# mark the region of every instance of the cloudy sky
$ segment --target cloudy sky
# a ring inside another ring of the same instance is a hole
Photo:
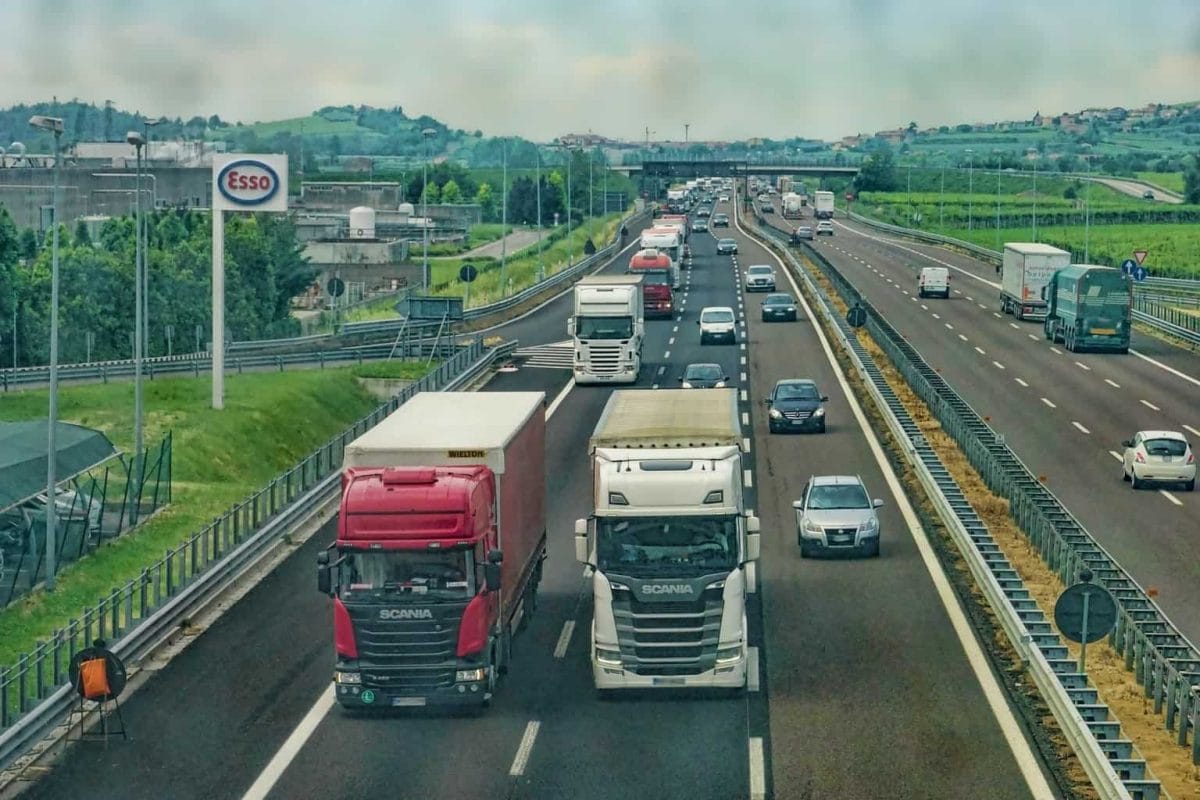
[[[0,29],[7,34],[0,52],[0,105],[71,97],[167,116],[211,115],[248,122],[304,115],[325,104],[401,105],[411,116],[427,113],[455,127],[539,138],[589,130],[620,138],[682,138],[685,122],[693,139],[800,136],[829,139],[908,124],[931,125],[1018,118],[1086,107],[1200,100],[1200,0],[684,0],[333,0],[0,0]]]

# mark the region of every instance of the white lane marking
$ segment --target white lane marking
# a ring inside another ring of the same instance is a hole
[[[1021,378],[1015,378],[1014,380],[1020,385],[1025,388],[1028,388],[1029,384]]]
[[[1110,379],[1105,378],[1105,382],[1112,387],[1117,389],[1121,388],[1120,385]]]
[[[958,336],[961,340],[965,342],[969,341],[968,337],[960,333]]]
[[[944,323],[945,327],[950,330],[954,330],[954,326],[950,323]]]
[[[1058,355],[1062,355],[1062,351],[1058,350],[1055,346],[1050,346],[1050,351]]]
[[[679,326],[677,325],[675,325],[672,330],[673,334],[674,333],[678,332]]]
[[[1200,430],[1187,424],[1183,424],[1182,427],[1186,429],[1196,436],[1200,437]]]
[[[941,319],[940,315],[936,313],[931,313],[931,316],[935,319]]]
[[[928,311],[929,310],[927,305],[923,304],[921,304],[921,309],[924,310]]]
[[[670,358],[670,352],[671,351],[667,350],[664,355],[665,360]]]
[[[1090,430],[1077,421],[1072,421],[1072,425],[1080,431],[1085,434],[1090,434]]]
[[[268,795],[309,738],[315,731],[321,720],[335,704],[335,691],[333,686],[329,686],[320,696],[243,796],[241,800],[264,800]]]
[[[518,777],[523,774],[540,728],[540,721],[530,720],[527,725],[508,775]]]
[[[1000,314],[996,312],[992,312],[993,316],[998,319],[1002,318],[1001,314]]]
[[[1020,325],[1019,327],[1016,323],[1009,323],[1011,327],[1015,329],[1019,329]]]
[[[751,439],[743,437],[743,452],[748,453],[751,451]]]
[[[993,365],[997,368],[1001,370],[1005,370],[1005,366],[1001,363],[993,360]]]
[[[1091,369],[1090,367],[1078,361],[1073,362],[1082,369],[1088,371],[1092,370]]]
[[[564,624],[553,653],[555,659],[560,659],[564,657],[568,648],[575,625],[575,620],[566,620]]]
[[[962,291],[957,289],[955,289],[954,292],[956,294],[962,295]]]
[[[1039,341],[1039,337],[1033,334],[1027,334],[1030,339],[1035,341]]]
[[[743,342],[739,344],[739,349],[744,351],[746,348],[746,344]]]
[[[546,419],[551,418],[557,409],[562,403],[573,389],[575,385],[574,380],[569,380],[563,388],[551,403],[546,412]]]
[[[664,374],[666,367],[664,366],[660,366],[657,371],[656,375],[660,375]]]
[[[750,424],[748,412],[742,412],[741,419],[742,417],[742,425],[747,428]]]
[[[910,534],[913,538],[975,676],[1032,795],[1038,797],[1055,796],[1042,772],[1039,759],[1034,754],[1008,703],[1007,696],[1000,686],[968,620],[915,511],[908,501],[903,488],[854,394],[822,328],[818,325],[814,329],[846,399],[900,510]],[[812,309],[803,296],[796,281],[777,256],[770,253],[787,277],[810,319],[816,319]],[[755,739],[751,739],[751,797],[765,799],[765,773],[760,778],[760,793],[755,795],[754,770]],[[758,738],[759,762],[761,766],[762,741]],[[742,231],[739,218],[735,216],[735,223]],[[848,231],[852,230],[843,224],[835,223]]]
[[[747,362],[746,356],[741,356],[740,359],[740,364],[744,366]]]
[[[981,348],[977,346],[975,346],[975,350],[981,355],[986,355],[986,352]]]
[[[1057,407],[1053,402],[1046,398],[1042,396],[1041,400],[1044,404],[1051,408],[1055,408]]]
[[[745,388],[740,391],[740,402],[748,402],[748,392]]]
[[[971,296],[967,295],[969,296],[965,296],[965,297],[968,301],[975,302],[975,299]]]
[[[1161,409],[1157,406],[1153,404],[1146,400],[1142,399],[1139,402],[1148,408],[1155,411],[1160,411]]]
[[[1109,451],[1109,454],[1115,459],[1123,462],[1123,458],[1122,455],[1115,451]]]
[[[1147,356],[1140,352],[1130,348],[1129,353],[1155,366],[1195,385],[1200,386],[1200,379],[1195,378]]]
[[[765,785],[765,772],[763,739],[759,737],[750,737],[749,742],[749,778],[750,800],[765,800],[766,796]]]
[[[753,480],[752,471],[749,469],[744,469],[743,474],[743,482],[745,488],[753,488]]]
[[[987,309],[987,306],[984,304],[978,304],[979,308],[985,310]]]
[[[675,341],[675,337],[670,337],[668,343],[668,345],[674,345]]]
[[[917,297],[915,296],[911,296],[910,299],[914,302],[919,302]]]
[[[1178,506],[1182,506],[1183,504],[1179,499],[1169,492],[1165,490],[1160,490],[1160,494],[1166,498],[1174,504]]]
[[[744,383],[748,380],[746,371],[742,371],[740,374],[741,381]]]
[[[759,648],[754,646],[749,646],[747,657],[747,691],[756,692],[760,690]]]

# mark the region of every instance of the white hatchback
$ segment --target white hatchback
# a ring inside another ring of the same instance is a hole
[[[1196,467],[1195,457],[1185,437],[1180,432],[1151,430],[1138,432],[1130,439],[1123,442],[1123,480],[1131,482],[1134,489],[1139,489],[1150,483],[1164,483],[1181,484],[1189,491],[1195,491]]]

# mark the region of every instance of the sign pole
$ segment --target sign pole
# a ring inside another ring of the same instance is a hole
[[[1088,639],[1089,604],[1090,592],[1085,591],[1082,595],[1081,638],[1081,645],[1079,667],[1081,673],[1086,673],[1086,651]]]
[[[216,410],[224,409],[224,363],[225,331],[224,314],[225,310],[224,237],[224,210],[214,207],[212,214],[212,245],[213,263],[212,286],[212,321],[211,352],[212,372],[212,408]]]

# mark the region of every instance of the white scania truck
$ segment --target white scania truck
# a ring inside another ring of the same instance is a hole
[[[760,557],[759,519],[747,513],[743,500],[742,439],[737,412],[737,389],[703,389],[703,403],[695,390],[617,390],[612,393],[588,445],[593,464],[594,517],[576,521],[576,558],[592,568],[594,616],[591,632],[591,654],[595,686],[602,695],[612,690],[666,687],[701,688],[740,688],[746,686],[748,662],[746,596],[754,587],[753,563]]]
[[[573,375],[576,384],[615,383],[635,383],[639,375],[645,323],[641,275],[601,275],[583,277],[574,287],[574,314],[568,321],[568,334],[574,341]]]

